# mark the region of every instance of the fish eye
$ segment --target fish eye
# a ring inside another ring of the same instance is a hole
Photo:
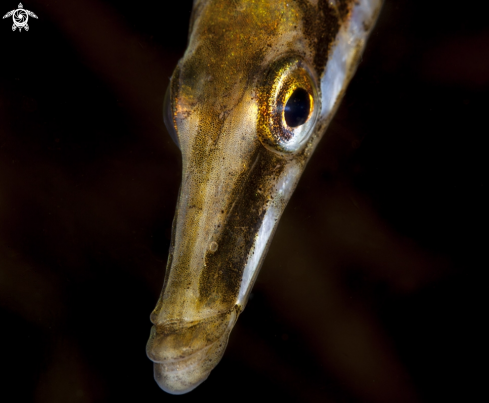
[[[167,88],[164,99],[163,108],[163,119],[167,130],[170,136],[179,149],[180,147],[179,141],[174,122],[173,115],[173,104],[171,96],[171,82]]]
[[[307,120],[309,116],[311,106],[310,97],[308,93],[305,89],[301,88],[297,88],[292,94],[287,101],[284,110],[284,116],[286,124],[290,127],[293,128],[303,125]]]
[[[308,141],[317,121],[320,108],[316,81],[315,77],[304,61],[295,57],[289,57],[278,61],[272,65],[265,79],[260,91],[259,124],[259,138],[266,147],[276,152],[288,154],[296,152],[302,149]]]

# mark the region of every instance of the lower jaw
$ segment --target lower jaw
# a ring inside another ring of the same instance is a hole
[[[171,344],[165,346],[170,350],[163,354],[159,354],[159,349],[165,349],[164,342],[161,346],[151,338],[148,344],[148,348],[147,353],[149,358],[153,360],[154,364],[154,377],[161,389],[168,393],[178,395],[190,392],[207,379],[210,373],[220,361],[225,351],[231,331],[237,319],[238,311],[233,309],[224,318],[226,325],[219,338],[197,351],[190,355],[180,358],[177,352],[180,347],[172,354]],[[171,356],[179,358],[170,359]],[[212,325],[212,321],[208,322]]]
[[[170,394],[177,395],[188,393],[197,387],[207,379],[211,371],[199,374],[198,380],[189,379],[188,375],[177,370],[169,372],[165,370],[164,364],[154,363],[154,377],[160,388],[164,391]]]
[[[223,355],[228,341],[229,333],[228,331],[222,338],[207,346],[188,357],[177,360],[162,362],[154,362],[154,377],[161,389],[170,394],[178,395],[188,393],[194,389],[207,379],[210,373],[219,362]]]

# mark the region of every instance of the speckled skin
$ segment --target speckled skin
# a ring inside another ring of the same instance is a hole
[[[188,49],[176,68],[171,81],[171,114],[180,145],[183,161],[182,183],[173,226],[172,240],[162,294],[151,316],[153,326],[147,348],[148,357],[155,362],[155,379],[163,390],[175,394],[186,393],[204,381],[222,357],[231,330],[244,307],[281,215],[312,153],[333,115],[350,79],[381,6],[380,0],[195,0]],[[311,110],[307,122],[296,128],[287,127],[283,115],[283,108],[295,88],[304,88],[310,96]]]

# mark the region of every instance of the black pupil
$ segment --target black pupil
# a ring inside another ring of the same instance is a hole
[[[288,126],[293,128],[301,125],[306,122],[310,112],[310,98],[308,92],[304,89],[298,87],[292,94],[288,100],[284,110],[284,114],[285,120]]]

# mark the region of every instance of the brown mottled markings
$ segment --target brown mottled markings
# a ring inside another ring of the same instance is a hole
[[[356,2],[356,0],[336,0],[337,6],[340,16],[342,20],[346,18]]]
[[[330,49],[335,39],[340,27],[340,23],[337,12],[330,4],[327,0],[319,0],[316,7],[311,4],[310,0],[295,0],[301,9],[303,14],[303,25],[305,35],[314,51],[314,68],[319,78],[322,74],[326,66]]]
[[[253,244],[255,235],[261,226],[268,202],[269,186],[270,178],[262,172],[270,172],[274,175],[279,176],[285,167],[284,161],[278,156],[270,156],[266,150],[260,148],[252,158],[255,162],[251,171],[241,187],[233,188],[234,195],[233,199],[237,201],[228,215],[225,230],[216,241],[221,247],[215,252],[207,252],[205,259],[205,265],[199,280],[199,291],[200,295],[199,304],[206,306],[213,304],[213,296],[219,296],[219,300],[225,304],[233,303],[238,295],[244,268],[249,257],[249,252]],[[209,281],[218,276],[220,281]],[[266,192],[259,192],[258,189],[266,189]]]

